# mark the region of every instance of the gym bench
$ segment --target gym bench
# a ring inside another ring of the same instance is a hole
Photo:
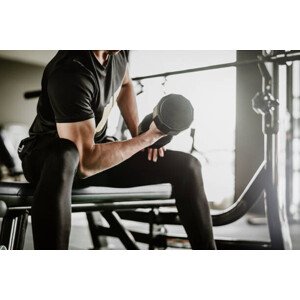
[[[107,221],[111,228],[106,228],[107,235],[118,236],[126,249],[139,249],[135,240],[131,232],[124,227],[116,211],[124,211],[133,210],[139,208],[146,208],[153,209],[161,207],[174,206],[176,201],[171,198],[171,184],[160,184],[147,186],[128,188],[91,187],[79,189],[73,189],[72,194],[72,212],[86,212],[89,220],[92,211],[99,211]],[[5,247],[10,250],[23,250],[28,219],[30,213],[34,191],[34,188],[28,183],[6,182],[0,182],[0,218],[3,218],[0,235],[0,245]],[[93,239],[93,232],[91,232],[92,236]]]
[[[174,242],[189,247],[186,235],[169,235],[167,231],[155,230],[155,226],[174,225],[181,225],[175,205],[175,200],[171,198],[171,184],[153,185],[129,188],[90,187],[72,190],[72,213],[81,212],[86,213],[94,249],[100,249],[102,245],[99,240],[99,236],[110,236],[119,238],[127,250],[139,250],[137,242],[149,244],[149,249],[174,247]],[[10,250],[21,250],[24,246],[28,218],[31,208],[34,189],[29,183],[7,182],[0,182],[0,218],[3,218],[0,235],[0,246],[4,246]],[[242,194],[232,206],[225,210],[212,213],[213,226],[219,226],[225,225],[235,222],[245,215],[256,202],[265,197],[263,192],[265,163],[262,164]],[[217,249],[283,249],[275,243],[270,231],[271,241],[260,241],[225,239],[216,239]],[[149,224],[149,232],[144,232],[131,231],[124,227],[122,220],[129,220]],[[91,212],[100,212],[110,226],[106,227],[102,224],[97,224]],[[277,234],[281,224],[277,222],[278,227],[272,230]],[[168,211],[161,211],[161,207],[168,207]],[[270,218],[277,217],[271,212]]]

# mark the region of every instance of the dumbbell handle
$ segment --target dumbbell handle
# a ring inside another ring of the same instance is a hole
[[[151,123],[154,121],[155,124],[158,129],[159,130],[163,133],[160,128],[157,127],[157,125],[153,119],[153,114],[148,114],[141,123],[138,129],[138,134],[141,134],[149,130]],[[169,143],[172,139],[172,136],[170,135],[166,135],[158,140],[158,141],[151,146],[151,148],[160,148],[164,146]]]

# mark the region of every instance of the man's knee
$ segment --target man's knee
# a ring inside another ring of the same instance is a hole
[[[189,154],[187,159],[188,161],[188,163],[187,164],[190,171],[198,171],[202,169],[201,164],[199,160],[193,156]]]
[[[201,164],[198,159],[191,155],[192,154],[184,153],[183,158],[182,167],[183,165],[183,172],[189,179],[196,178],[203,176],[201,174]]]
[[[178,151],[171,151],[169,156],[171,172],[172,172],[172,176],[175,176],[175,180],[178,179],[182,183],[186,181],[182,179],[189,179],[187,180],[202,178],[201,171],[201,165],[198,159],[193,156],[190,154]]]
[[[201,165],[198,159],[192,155],[191,154],[179,151],[172,151],[172,157],[170,157],[172,161],[180,167],[182,167],[186,168],[190,170],[194,170],[201,169]]]

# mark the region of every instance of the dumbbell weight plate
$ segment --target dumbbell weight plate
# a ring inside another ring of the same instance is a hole
[[[170,135],[176,135],[180,132],[189,128],[193,121],[194,115],[194,111],[190,101],[181,95],[174,94],[170,94],[162,98],[154,109],[153,114],[153,118],[156,125],[159,130]]]

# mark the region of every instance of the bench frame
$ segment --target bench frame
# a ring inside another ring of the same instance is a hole
[[[148,208],[152,209],[160,207],[171,207],[175,205],[175,200],[171,199],[164,200],[143,200],[121,201],[115,200],[110,203],[100,203],[98,204],[92,203],[72,204],[72,213],[83,212],[89,213],[96,211],[101,212],[111,227],[107,229],[107,235],[118,236],[126,249],[136,250],[139,249],[135,240],[129,230],[124,227],[116,211],[123,211],[134,210],[138,208]],[[21,207],[9,207],[3,218],[0,235],[0,245],[4,246],[9,250],[22,250],[24,246],[26,232],[28,221],[28,216],[30,215],[31,207],[29,206],[25,206]]]

